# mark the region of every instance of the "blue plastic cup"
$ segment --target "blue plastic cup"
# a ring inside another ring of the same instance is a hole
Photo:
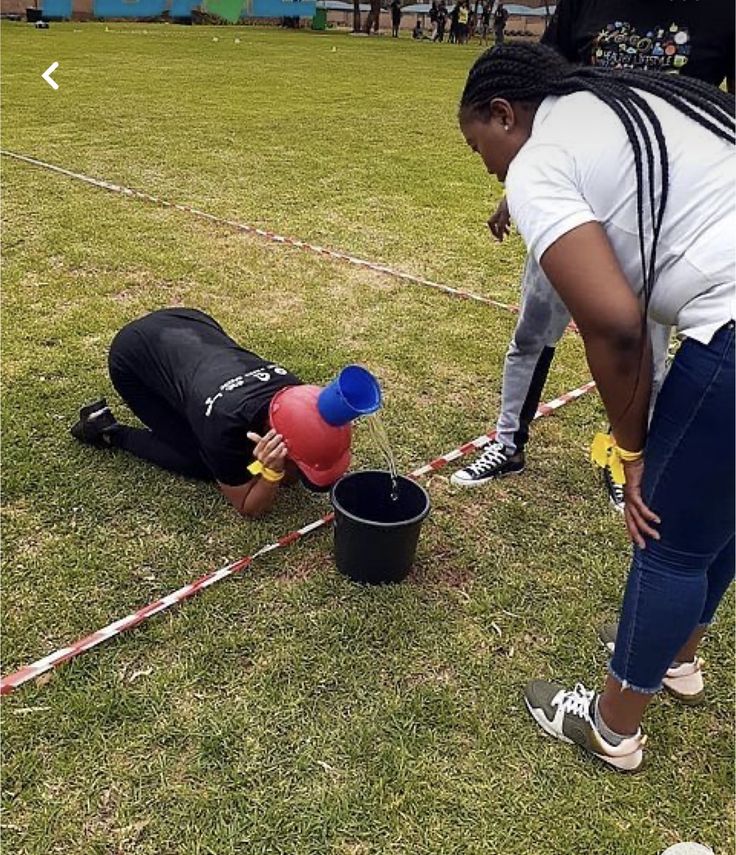
[[[368,370],[358,365],[349,365],[342,369],[337,377],[320,394],[317,402],[318,410],[322,418],[329,424],[336,427],[342,426],[361,416],[372,414],[381,407],[381,391],[377,380]]]

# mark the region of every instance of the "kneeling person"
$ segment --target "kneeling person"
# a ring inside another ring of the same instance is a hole
[[[321,388],[306,385],[288,370],[239,346],[212,317],[195,309],[178,308],[155,311],[125,326],[113,339],[108,358],[109,371],[113,386],[147,429],[128,427],[117,422],[104,398],[84,407],[70,433],[82,442],[104,448],[119,448],[171,472],[193,478],[214,481],[240,514],[257,517],[271,509],[281,483],[288,484],[299,478],[311,489],[325,490],[347,470],[350,462],[351,426],[331,427],[319,417],[316,401]]]

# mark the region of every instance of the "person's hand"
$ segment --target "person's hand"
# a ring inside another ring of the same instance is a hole
[[[510,218],[506,196],[503,196],[496,210],[488,220],[488,225],[492,235],[500,242],[508,235],[510,228]]]
[[[265,467],[276,472],[283,472],[288,451],[281,434],[277,433],[274,429],[270,429],[263,437],[254,432],[248,432],[246,437],[256,444],[252,455]]]
[[[623,463],[626,480],[624,487],[624,514],[630,540],[641,549],[645,549],[645,537],[650,537],[656,540],[661,539],[658,532],[651,524],[659,524],[661,520],[644,502],[641,495],[641,486],[644,469],[644,457],[638,460]]]

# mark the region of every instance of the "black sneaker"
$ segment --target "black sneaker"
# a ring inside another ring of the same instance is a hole
[[[510,456],[504,445],[495,439],[487,445],[478,459],[464,468],[455,472],[451,477],[451,483],[458,486],[471,487],[483,484],[490,480],[508,475],[521,473],[526,466],[523,451]]]
[[[104,433],[119,425],[107,404],[106,399],[103,398],[81,408],[79,414],[79,421],[71,427],[70,432],[72,436],[80,442],[101,447],[106,447],[110,444],[104,440]]]
[[[606,488],[610,503],[617,512],[623,514],[624,510],[624,492],[623,485],[614,479],[610,466],[606,465],[602,471],[604,484]]]

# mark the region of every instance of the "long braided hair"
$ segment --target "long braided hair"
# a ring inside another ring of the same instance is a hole
[[[581,91],[588,91],[612,109],[625,129],[633,152],[637,183],[637,222],[642,275],[645,319],[654,284],[657,244],[669,192],[669,164],[667,147],[659,120],[640,92],[646,92],[664,99],[686,116],[722,139],[732,143],[736,142],[734,97],[715,87],[693,78],[649,71],[613,70],[571,65],[551,48],[538,44],[518,43],[494,47],[481,55],[470,70],[460,102],[460,118],[479,118],[486,121],[490,118],[490,101],[495,98],[537,106],[546,96],[562,96]],[[648,252],[645,223],[645,199],[652,228]]]

